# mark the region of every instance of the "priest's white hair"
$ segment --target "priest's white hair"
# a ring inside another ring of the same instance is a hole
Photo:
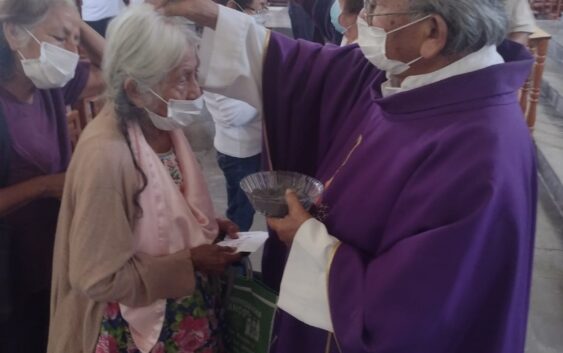
[[[462,54],[476,51],[486,45],[498,45],[505,38],[508,24],[504,1],[500,0],[409,0],[410,6],[410,10],[419,14],[438,14],[442,16],[446,22],[448,27],[448,36],[446,44],[443,51],[444,54]]]

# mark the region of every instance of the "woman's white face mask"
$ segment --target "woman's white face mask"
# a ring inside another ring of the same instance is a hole
[[[151,89],[150,92],[167,105],[167,116],[165,117],[159,115],[145,108],[151,121],[155,127],[161,130],[168,131],[186,127],[198,121],[207,119],[210,115],[207,111],[204,100],[202,95],[194,100],[175,100],[171,99],[167,101]]]
[[[364,55],[370,62],[378,68],[390,74],[397,75],[402,73],[409,69],[412,64],[422,59],[422,55],[407,63],[396,60],[389,59],[386,55],[386,46],[387,36],[392,33],[399,31],[412,25],[431,17],[431,15],[428,15],[387,32],[383,28],[368,25],[368,24],[362,17],[358,17],[357,21],[358,29],[358,44]]]
[[[26,59],[21,52],[17,51],[21,58],[21,62],[24,73],[33,83],[38,89],[47,89],[60,88],[66,85],[74,77],[79,58],[78,54],[56,46],[46,42],[40,42],[29,30],[25,30],[40,47],[40,56],[36,59]]]

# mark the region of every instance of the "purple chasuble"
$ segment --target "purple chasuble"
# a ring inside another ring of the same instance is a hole
[[[338,48],[291,40],[272,33],[265,60],[263,90],[267,137],[274,169],[299,171],[316,177],[327,185],[321,204],[313,213],[341,243],[331,263],[328,290],[334,335],[300,322],[281,310],[277,318],[272,353],[310,352],[377,353],[523,353],[528,309],[536,206],[536,173],[534,148],[517,99],[517,92],[528,76],[533,60],[525,47],[507,41],[498,48],[506,63],[449,78],[420,88],[381,98],[380,86],[386,76],[365,59],[357,46]],[[283,245],[272,235],[264,250],[263,271],[267,283],[278,289],[286,255]]]
[[[71,151],[67,128],[66,106],[76,102],[86,85],[89,75],[89,64],[82,62],[77,67],[75,78],[61,89],[36,90],[31,104],[20,102],[8,92],[0,88],[0,109],[4,111],[10,139],[8,183],[14,185],[35,177],[65,172],[70,159]],[[13,229],[13,243],[12,254],[15,268],[14,275],[16,282],[16,293],[30,293],[42,290],[49,290],[53,247],[60,201],[56,199],[38,199],[9,214],[5,218],[6,224]]]

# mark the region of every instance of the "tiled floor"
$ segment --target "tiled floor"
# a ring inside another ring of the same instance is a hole
[[[560,215],[553,207],[543,185],[540,185],[540,200],[538,204],[538,211],[534,266],[532,282],[532,293],[528,327],[528,338],[526,348],[526,353],[563,353],[563,221]]]

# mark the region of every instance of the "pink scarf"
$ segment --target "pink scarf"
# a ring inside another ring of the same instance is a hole
[[[212,243],[218,233],[218,227],[208,189],[198,163],[186,139],[181,130],[175,130],[170,132],[174,148],[183,178],[182,192],[172,179],[167,169],[147,142],[139,126],[135,124],[128,129],[135,157],[148,179],[147,188],[140,194],[140,204],[143,210],[143,216],[136,222],[134,229],[136,251],[154,256],[161,256],[174,253],[184,249]],[[160,299],[147,306],[133,308],[120,304],[121,314],[128,323],[135,345],[142,353],[149,353],[157,341],[163,325],[166,308],[166,299]]]

